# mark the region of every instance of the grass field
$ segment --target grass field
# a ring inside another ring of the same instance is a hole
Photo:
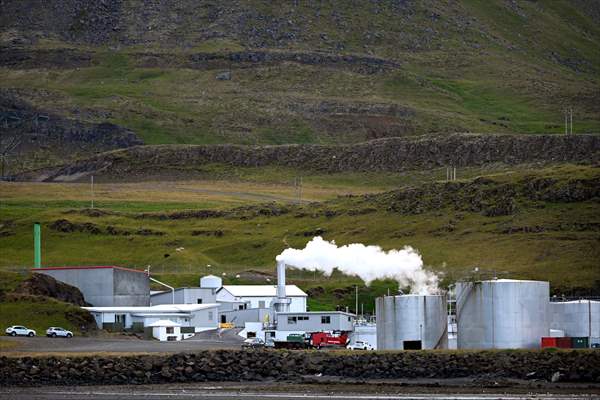
[[[176,286],[196,286],[200,275],[210,273],[224,275],[225,281],[232,283],[265,283],[268,276],[274,282],[275,256],[289,246],[298,248],[318,234],[339,244],[358,242],[381,245],[384,249],[401,248],[409,244],[420,252],[427,267],[439,273],[444,285],[472,274],[474,267],[498,276],[550,280],[555,293],[588,293],[597,289],[600,278],[599,215],[598,200],[572,201],[536,200],[516,195],[517,211],[508,215],[488,216],[481,212],[457,208],[455,199],[449,198],[434,210],[426,208],[435,192],[427,192],[438,187],[436,171],[428,175],[409,173],[405,176],[382,176],[370,182],[362,175],[322,176],[306,177],[305,195],[321,202],[296,204],[285,200],[291,196],[269,173],[261,177],[255,171],[241,169],[236,182],[216,180],[176,183],[98,184],[96,206],[106,213],[90,214],[85,184],[52,184],[3,183],[0,207],[2,217],[0,269],[23,272],[32,262],[32,223],[39,220],[43,226],[43,265],[116,265],[144,269],[148,266],[161,279]],[[555,186],[592,182],[600,173],[597,167],[563,165],[541,169],[523,168],[468,171],[473,175],[485,176],[492,183],[484,183],[493,197],[481,199],[493,205],[510,184],[526,191],[531,182],[557,182]],[[330,278],[304,271],[290,270],[290,281],[319,294],[311,297],[311,309],[329,308],[339,305],[354,307],[354,285],[359,285],[366,311],[371,309],[374,296],[396,289],[391,281],[375,281],[369,289],[356,278],[337,275]],[[395,192],[372,194],[366,197],[357,194],[405,187],[407,181],[417,188],[428,188],[414,207],[426,207],[419,211],[394,211]],[[170,212],[185,210],[221,210],[229,213],[219,217],[170,217]],[[70,232],[57,231],[49,226],[64,218],[76,227]],[[247,194],[279,197],[262,213],[264,202]],[[208,188],[225,193],[209,197],[201,190],[187,191],[180,188]],[[129,234],[110,234],[109,227]],[[142,229],[151,230],[149,236],[135,233]],[[466,177],[461,182],[478,182]],[[94,229],[84,228],[91,223]],[[415,176],[422,178],[415,184]],[[353,196],[336,196],[345,193]]]

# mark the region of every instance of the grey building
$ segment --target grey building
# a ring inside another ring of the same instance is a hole
[[[332,331],[353,331],[353,323],[356,315],[338,311],[324,311],[322,312],[297,312],[277,313],[277,331],[309,332]]]
[[[150,283],[148,275],[143,271],[113,266],[92,266],[90,267],[68,267],[36,268],[33,272],[45,274],[50,276],[57,280],[78,288],[82,293],[86,301],[92,305],[98,307],[129,306],[150,306]]]
[[[272,321],[272,310],[265,308],[253,308],[249,309],[234,310],[224,311],[220,309],[219,314],[219,323],[233,323],[235,327],[245,327],[245,322],[258,322],[263,323]]]
[[[215,329],[218,327],[218,304],[167,304],[147,307],[83,307],[91,312],[94,317],[99,328],[111,330],[115,331],[124,329],[141,330],[155,322],[167,320],[181,325],[181,333],[191,333],[200,332],[204,330]]]
[[[151,294],[150,299],[151,305],[170,304],[201,304],[216,303],[216,290],[212,288],[186,287],[182,288],[178,288],[173,291],[166,291]]]

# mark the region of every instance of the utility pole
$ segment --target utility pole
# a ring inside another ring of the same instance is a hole
[[[565,120],[565,135],[573,134],[573,111],[572,107],[567,107],[569,108],[565,108],[564,112]]]
[[[574,109],[570,108],[570,133],[572,136],[573,132],[573,110]]]
[[[91,209],[95,208],[94,207],[94,178],[92,174],[91,176]]]
[[[355,312],[358,316],[358,285],[355,285]]]

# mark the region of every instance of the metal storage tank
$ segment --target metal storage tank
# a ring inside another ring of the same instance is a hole
[[[218,289],[222,287],[222,279],[219,277],[212,275],[208,275],[203,277],[200,279],[200,286],[201,288],[205,288]]]
[[[600,301],[586,300],[576,300],[578,301],[556,302],[550,302],[550,328],[564,331],[565,336],[578,337],[590,337],[595,338],[600,337]]]
[[[538,281],[500,279],[496,280],[473,282],[460,282],[456,284],[457,302],[457,323],[458,349],[523,348],[540,348],[541,337],[548,336],[549,332],[549,282]]]
[[[400,349],[399,350],[422,348],[427,349],[447,349],[447,301],[445,295],[399,295],[397,296],[385,296],[376,299],[377,333],[377,350],[384,350]]]

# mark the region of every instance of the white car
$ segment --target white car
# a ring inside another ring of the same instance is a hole
[[[29,329],[23,326],[11,326],[5,330],[6,335],[15,336],[19,335],[22,336],[27,336],[31,337],[36,336],[36,334],[35,330]]]
[[[361,341],[357,341],[353,344],[351,344],[347,346],[348,349],[353,350],[374,350],[373,346],[368,343],[368,342]]]
[[[46,336],[51,337],[64,337],[69,338],[73,337],[73,333],[60,327],[49,327],[46,332]]]

